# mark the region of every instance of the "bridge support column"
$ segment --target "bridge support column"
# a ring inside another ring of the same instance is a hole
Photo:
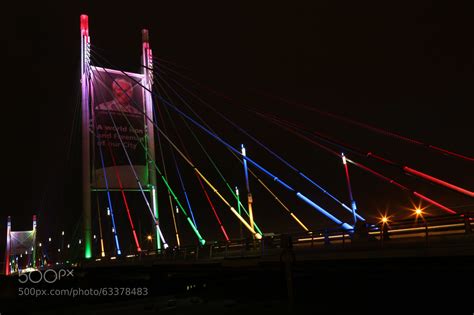
[[[11,229],[11,218],[12,217],[8,216],[7,221],[7,234],[6,241],[5,260],[5,275],[10,275],[10,259],[11,243],[11,239],[10,235]]]
[[[87,260],[92,257],[92,244],[91,211],[91,191],[90,187],[91,183],[90,152],[90,129],[91,123],[90,119],[89,88],[90,45],[90,41],[87,15],[81,15],[80,19],[81,25],[81,74],[82,96],[82,172],[83,218],[84,256]]]
[[[148,169],[150,187],[152,199],[152,205],[155,218],[155,234],[156,242],[154,246],[157,251],[161,250],[162,246],[160,233],[159,230],[159,220],[158,203],[156,191],[157,185],[157,179],[155,165],[155,150],[154,129],[154,125],[144,118],[146,128],[147,144],[147,155],[149,158],[147,165]],[[145,105],[145,110],[147,117],[154,120],[152,97],[150,91],[152,90],[153,82],[153,57],[149,42],[149,34],[147,29],[142,29],[142,72],[144,75],[144,85],[147,89],[144,89]]]
[[[33,215],[33,242],[32,259],[32,264],[33,268],[36,268],[36,244],[37,226],[37,219],[36,215]]]

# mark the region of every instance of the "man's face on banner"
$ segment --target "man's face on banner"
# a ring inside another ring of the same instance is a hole
[[[126,80],[120,79],[118,79],[114,81],[113,86],[113,91],[115,99],[122,105],[127,105],[131,102],[132,92],[133,92],[132,88],[132,84]]]

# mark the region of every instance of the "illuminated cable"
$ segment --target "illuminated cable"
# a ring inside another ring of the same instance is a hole
[[[367,158],[372,158],[380,162],[393,166],[397,167],[404,172],[409,173],[418,177],[439,185],[443,186],[447,188],[471,197],[474,197],[474,192],[468,190],[447,182],[439,179],[435,177],[412,168],[390,160],[372,152],[365,152],[362,150],[349,145],[341,143],[341,141],[335,139],[323,134],[320,132],[312,131],[314,137],[316,137],[321,140],[332,145],[336,146],[345,150],[349,150],[355,154]],[[272,116],[272,119],[283,122],[288,125],[296,129],[303,130],[307,132],[311,132],[310,131],[286,120],[271,115],[254,112],[259,116],[265,119],[269,119],[265,116]]]
[[[101,256],[104,257],[105,257],[104,243],[103,240],[103,234],[101,220],[100,210],[100,206],[98,194],[96,194],[97,205],[97,209],[99,225],[100,247],[101,245]]]
[[[427,197],[414,191],[392,179],[387,177],[372,169],[362,164],[346,158],[346,161],[351,163],[360,168],[385,181],[389,183],[398,187],[403,190],[408,191],[417,197],[424,200],[437,207],[451,214],[456,213],[455,211]],[[318,147],[340,158],[339,153],[316,141],[306,136],[295,130],[291,129],[291,127],[285,125],[280,122],[273,120],[275,124],[279,125],[283,128],[297,136]]]
[[[164,177],[161,171],[154,160],[150,159],[153,163],[160,176],[168,190],[170,192],[185,216],[192,229],[198,238],[201,245],[205,245],[205,240],[204,240],[195,226],[191,220],[188,216],[186,211],[179,201],[178,199],[169,185],[167,180]],[[155,217],[144,192],[140,181],[137,175],[127,151],[120,135],[118,132],[118,129],[112,116],[109,110],[108,112],[123,148],[137,182],[150,212],[150,213],[156,222],[157,218]],[[168,137],[161,130],[155,122],[149,117],[144,113],[143,113],[146,118],[157,128],[168,141],[170,141]],[[158,225],[157,226],[164,244],[165,248],[168,246]],[[131,127],[133,127],[125,114],[120,109],[120,112],[126,120]],[[130,128],[138,140],[140,138],[136,132],[135,128]],[[138,141],[142,146],[144,148],[148,158],[150,158],[149,154],[145,148],[145,145],[140,141]],[[105,68],[101,67],[112,79],[115,82],[113,78]],[[129,97],[132,102],[134,102],[126,92],[125,94]],[[123,89],[119,84],[118,86]]]
[[[120,142],[123,150],[128,161],[133,174],[136,180],[142,195],[144,199],[148,209],[154,221],[154,222],[158,229],[165,248],[168,246],[159,226],[157,223],[158,219],[155,216],[147,197],[145,193],[142,185],[136,172],[130,157],[123,142],[122,138],[116,124],[110,111],[107,108],[107,113],[108,113],[117,135]],[[103,70],[110,76],[106,69],[102,67]],[[130,128],[135,132],[136,137],[136,132],[134,128]],[[136,238],[136,233],[134,233],[134,237]],[[108,89],[109,93],[112,92]],[[137,245],[138,243],[137,239],[136,241]],[[116,82],[115,79],[112,81]],[[117,85],[122,88],[119,84]],[[124,112],[120,111],[122,114]],[[112,153],[112,158],[114,157]],[[141,250],[138,248],[139,252]],[[109,145],[109,149],[111,149],[110,147]]]
[[[234,198],[238,199],[234,192],[230,185],[212,158],[202,144],[198,137],[190,127],[186,120],[182,116],[181,118],[185,125],[192,135],[195,140],[198,144],[218,174],[234,197]],[[182,97],[179,93],[170,86],[168,82],[161,77],[163,83],[165,83],[184,104],[194,113],[209,130],[213,131],[203,120],[199,115],[193,111],[193,110]],[[243,210],[249,217],[249,213],[242,203],[241,204],[239,200],[239,205]],[[254,221],[255,228],[261,235],[262,233],[258,226]],[[156,83],[165,91],[160,82],[156,78]],[[229,151],[240,161],[240,160],[230,149]],[[183,145],[183,149],[186,150],[184,146]],[[167,107],[165,107],[168,113]]]
[[[186,126],[193,136],[217,172],[228,188],[237,200],[238,204],[238,208],[242,208],[247,215],[250,216],[248,212],[240,201],[238,197],[234,192],[229,184],[211,157],[201,143],[196,135],[190,127],[185,119],[181,117]],[[284,209],[288,211],[293,219],[301,226],[307,231],[308,231],[307,227],[297,218],[295,214],[290,211],[283,203],[259,178],[252,170],[249,170],[253,177],[257,179],[260,184],[267,190]],[[214,132],[212,128],[196,113],[176,90],[165,80],[160,76],[154,76],[157,77],[161,77],[161,79],[177,96],[200,121],[210,130]],[[227,150],[242,164],[246,159],[241,160],[233,151],[227,148]],[[256,223],[254,222],[256,229],[261,233]],[[157,81],[158,85],[162,85]]]
[[[108,203],[111,215],[111,219],[113,228],[113,231],[117,255],[121,255],[121,251],[118,238],[118,234],[115,222],[114,210],[113,209],[110,191],[109,188],[106,170],[104,161],[102,148],[99,146],[99,152],[104,178],[106,189]]]
[[[177,85],[187,92],[192,95],[202,103],[213,110],[215,112],[222,118],[228,122],[233,126],[246,135],[272,155],[288,167],[294,171],[300,176],[317,188],[322,192],[337,202],[344,208],[352,213],[352,209],[340,201],[336,197],[331,194],[320,185],[300,171],[272,150],[257,139],[251,135],[245,130],[234,123],[231,120],[221,113],[220,113],[212,106],[208,103],[203,100],[198,96],[184,87],[175,80],[173,80]],[[365,219],[359,215],[357,215],[359,219],[365,221]],[[186,79],[196,82],[189,78]],[[176,72],[174,72],[181,76],[183,76]],[[217,92],[213,91],[214,93],[218,94]],[[172,69],[169,70],[173,71]]]
[[[190,201],[189,200],[185,185],[181,175],[181,173],[176,160],[175,155],[173,150],[170,150],[174,163],[177,173],[179,181],[181,185],[186,202],[193,222],[197,228],[197,224],[195,218]],[[163,126],[163,129],[166,133],[167,131],[163,116],[160,109],[160,106],[156,105],[155,106],[158,110],[159,115]],[[157,121],[157,119],[155,111],[153,111],[153,113],[155,121]],[[166,170],[165,167],[164,170]],[[164,159],[163,162],[164,164]]]
[[[218,215],[214,205],[211,200],[205,188],[199,175],[194,172],[197,179],[208,202],[218,223],[223,234],[227,242],[229,239],[227,232],[224,227]],[[186,149],[186,147],[178,132],[177,128],[173,121],[171,116],[166,106],[165,110],[171,123],[174,130],[183,148],[183,150],[186,155],[190,160],[191,161],[189,152]],[[173,151],[171,151],[172,153],[173,158],[178,171],[179,172],[175,155]],[[160,87],[162,87],[160,83],[158,82],[157,82]],[[165,120],[161,117],[162,118],[163,124]],[[180,173],[177,174],[179,175],[181,179],[181,177]],[[161,112],[160,111],[160,116],[161,116]],[[164,93],[166,93],[167,94],[165,90]],[[184,187],[183,185],[183,189],[184,191]]]
[[[282,186],[295,193],[297,197],[325,216],[338,225],[345,229],[351,230],[354,228],[346,223],[341,221],[321,207],[311,200],[296,190],[274,175],[252,159],[247,157],[243,157],[249,162]],[[213,133],[197,122],[178,108],[160,96],[156,96],[165,104],[180,114],[213,138],[236,153],[240,155],[242,154],[240,152],[217,135]],[[250,226],[222,196],[219,193],[218,195],[230,208],[230,209],[258,239],[262,236],[255,232]],[[152,93],[154,93],[123,71],[120,71],[131,80],[146,90]],[[172,142],[156,124],[155,125],[158,131],[171,143]],[[183,155],[181,155],[182,152],[173,144],[173,146],[188,163],[193,164]],[[218,192],[196,168],[195,169],[208,184],[213,187],[214,192]],[[144,113],[145,117],[154,123],[148,116]]]
[[[132,231],[133,236],[136,246],[138,253],[139,251],[140,253],[141,249],[139,242],[133,222],[131,215],[130,209],[128,203],[124,190],[121,180],[120,174],[119,174],[116,163],[114,155],[109,143],[107,143],[107,146],[109,150],[111,158],[112,158],[113,166],[115,173],[119,186],[122,198],[126,209],[127,215]]]
[[[267,96],[272,98],[277,99],[285,103],[300,107],[310,111],[312,111],[324,116],[328,117],[369,130],[373,132],[394,138],[412,144],[424,147],[435,152],[454,157],[470,162],[474,162],[474,157],[470,157],[435,146],[430,144],[424,143],[418,140],[412,139],[393,132],[389,131],[364,123],[339,115],[329,112],[323,111],[313,107],[305,105],[266,93],[258,92],[258,94]]]

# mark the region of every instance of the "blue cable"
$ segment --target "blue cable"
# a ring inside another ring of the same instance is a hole
[[[313,180],[308,177],[287,161],[264,144],[257,139],[251,135],[245,130],[233,122],[228,118],[224,115],[220,113],[208,103],[197,97],[204,104],[209,107],[221,117],[261,146],[268,152],[275,157],[310,183],[317,188],[322,192],[341,205],[343,208],[352,213],[352,209],[346,205],[336,197],[323,188]],[[192,94],[189,90],[184,87],[178,82],[176,80],[172,79],[179,87],[191,94]],[[201,121],[202,119],[196,112],[191,109],[194,115],[196,115]],[[366,220],[357,213],[358,218],[363,221]],[[176,93],[177,93],[172,87],[168,84],[169,87]],[[174,70],[167,68],[172,71]]]
[[[121,252],[119,244],[118,237],[116,231],[117,231],[115,223],[114,213],[113,209],[112,204],[109,187],[108,182],[104,161],[103,154],[102,150],[100,146],[98,146],[101,160],[102,167],[104,175],[105,182],[107,193],[108,202],[110,210],[113,228],[114,228],[114,237],[116,245],[117,253],[117,255],[121,255]]]
[[[245,159],[270,177],[275,181],[287,189],[297,194],[297,197],[340,226],[344,229],[351,230],[354,228],[349,224],[341,221],[322,208],[305,196],[297,191],[274,175],[252,159],[242,155],[240,151],[236,149],[218,136],[207,129],[192,118],[162,97],[146,87],[125,72],[120,70],[123,74],[147,91],[154,95],[166,105],[174,110],[187,119],[206,133]],[[165,134],[151,118],[146,115],[146,112],[143,112],[144,116],[155,126],[160,133]],[[139,185],[143,195],[144,194],[140,183],[137,179]],[[149,205],[145,195],[144,196],[148,206]],[[111,117],[115,127],[116,129],[115,123]],[[128,159],[129,159],[128,154],[125,150]],[[169,138],[165,137],[170,142]],[[135,173],[133,167],[132,169]],[[101,67],[105,70],[105,68]],[[110,111],[109,114],[111,116]],[[120,135],[119,138],[121,140]],[[124,147],[123,142],[122,145]]]
[[[195,219],[194,215],[188,196],[186,189],[184,185],[184,182],[182,178],[180,170],[177,163],[175,155],[173,150],[171,150],[171,152],[175,166],[182,189],[183,190],[187,205],[191,215],[192,220],[196,228],[198,227]],[[155,121],[159,121],[157,119],[155,110],[153,110],[153,113]],[[163,127],[165,127],[164,124],[163,122]]]

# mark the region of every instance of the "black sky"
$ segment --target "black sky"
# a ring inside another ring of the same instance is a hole
[[[19,228],[29,224],[29,216],[38,210],[49,230],[65,229],[72,232],[80,215],[80,153],[77,129],[68,150],[77,96],[79,65],[79,14],[89,14],[92,41],[111,62],[131,71],[139,71],[140,30],[145,27],[150,29],[154,55],[187,67],[181,71],[245,103],[269,112],[285,115],[308,127],[328,131],[334,135],[419,168],[473,190],[474,168],[470,164],[446,157],[437,156],[408,145],[345,126],[337,126],[332,122],[254,94],[254,89],[300,101],[320,109],[329,110],[470,156],[474,155],[472,136],[474,132],[472,115],[473,93],[473,10],[466,2],[411,1],[390,3],[379,1],[300,1],[281,4],[273,2],[231,2],[213,1],[187,2],[157,1],[124,3],[96,1],[94,3],[44,2],[37,8],[12,10],[6,17],[4,30],[7,56],[4,67],[8,83],[4,85],[5,109],[2,122],[3,148],[3,180],[1,222],[11,213],[19,223]],[[203,97],[209,97],[223,111],[234,116],[237,122],[247,128],[311,176],[318,179],[343,199],[347,199],[340,162],[318,150],[234,109],[203,91]],[[409,206],[409,197],[354,168],[354,190],[360,206],[373,216],[379,208]],[[381,167],[383,171],[452,206],[473,203],[469,199],[411,178],[406,179],[398,172]],[[282,165],[275,162],[254,146],[255,156],[303,187]],[[230,130],[224,136],[236,144],[250,141]],[[302,209],[313,225],[318,226],[320,217],[309,209]],[[260,217],[262,227],[272,214],[266,211]],[[231,176],[241,171],[238,165],[227,170]],[[269,226],[278,230],[280,223]],[[216,128],[226,129],[217,122]],[[216,157],[224,162],[223,154]]]

